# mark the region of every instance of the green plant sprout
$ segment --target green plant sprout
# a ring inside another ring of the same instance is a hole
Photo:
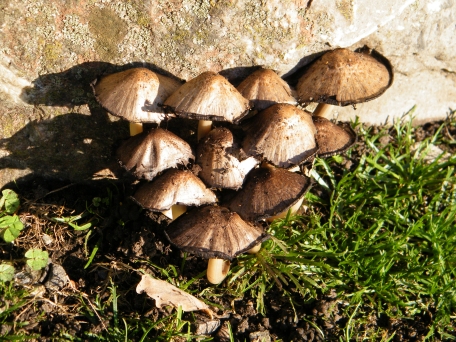
[[[2,196],[0,199],[0,235],[5,242],[9,243],[14,241],[20,234],[23,228],[23,225],[18,216],[15,214],[19,208],[20,204],[19,198],[13,190],[7,189],[2,191]]]
[[[33,270],[39,270],[43,268],[47,265],[48,259],[48,252],[40,249],[34,248],[28,250],[25,254],[26,262],[29,267]]]

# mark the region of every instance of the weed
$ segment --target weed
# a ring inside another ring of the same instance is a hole
[[[26,321],[17,321],[16,318],[30,301],[27,297],[29,296],[29,293],[23,289],[18,289],[14,287],[13,283],[8,284],[0,282],[0,341],[29,341],[32,339],[37,338],[40,336],[28,334],[24,328],[30,323]]]

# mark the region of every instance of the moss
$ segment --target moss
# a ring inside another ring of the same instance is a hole
[[[96,39],[95,44],[95,50],[102,60],[115,60],[118,54],[118,46],[123,40],[127,32],[127,24],[113,11],[107,8],[94,8],[89,15],[89,29]]]
[[[149,16],[143,12],[139,12],[137,17],[136,20],[136,24],[142,27],[150,27],[151,25],[151,21]]]
[[[340,12],[347,20],[351,22],[353,18],[353,5],[352,0],[339,0],[336,2],[336,6],[337,8]]]
[[[45,44],[43,53],[46,60],[46,64],[55,62],[59,59],[62,52],[62,44],[58,41],[56,41],[52,44]]]

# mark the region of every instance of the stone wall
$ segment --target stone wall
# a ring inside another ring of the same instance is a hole
[[[454,0],[363,0],[240,0],[128,1],[106,0],[0,0],[0,186],[35,175],[54,177],[74,181],[91,178],[95,174],[105,177],[119,172],[112,158],[113,145],[128,134],[125,123],[117,121],[98,107],[88,85],[96,76],[140,65],[186,80],[206,70],[218,71],[235,83],[250,72],[254,66],[262,65],[276,70],[291,83],[299,70],[326,50],[338,47],[356,48],[367,45],[389,58],[395,70],[394,85],[378,99],[357,106],[356,110],[350,107],[337,109],[334,113],[340,120],[351,120],[357,115],[365,122],[379,124],[399,118],[413,107],[415,120],[420,122],[441,119],[456,108],[456,29],[456,4]]]

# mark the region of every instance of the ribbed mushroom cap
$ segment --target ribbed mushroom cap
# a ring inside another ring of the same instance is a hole
[[[160,128],[152,129],[149,133],[144,132],[129,138],[123,142],[117,151],[117,157],[123,167],[135,175],[135,177],[150,180],[156,176],[160,172],[170,168],[174,168],[181,164],[185,165],[189,163],[189,159],[194,159],[191,148],[187,142],[169,131]]]
[[[133,68],[124,71],[108,75],[96,80],[91,84],[97,101],[110,113],[132,122],[159,123],[166,117],[163,109],[158,105],[163,103],[180,85],[180,83],[168,77],[155,73],[147,68]]]
[[[276,103],[283,103],[296,104],[296,99],[292,96],[292,92],[288,84],[271,69],[263,69],[263,68],[254,72],[245,79],[237,88],[237,89],[243,96],[254,104],[254,109],[260,111]]]
[[[204,258],[218,258],[230,260],[268,238],[262,227],[253,224],[242,220],[237,213],[231,211],[224,207],[216,206],[206,206],[197,208],[180,216],[165,229],[165,233],[171,243],[175,245],[181,250],[192,253]]]
[[[261,167],[251,171],[248,176],[243,187],[226,205],[230,210],[236,212],[245,220],[253,222],[270,217],[282,212],[297,202],[308,190],[311,184],[311,179],[302,175],[279,168],[270,167]]]
[[[233,134],[226,128],[219,127],[212,130],[198,145],[196,162],[202,168],[198,175],[210,188],[240,189],[248,172],[259,163],[255,158],[250,157],[241,161],[238,158],[239,155],[233,147]]]
[[[179,116],[199,120],[237,122],[241,119],[248,113],[249,105],[249,101],[246,99],[223,76],[213,72],[204,72],[181,86],[165,101],[165,105],[173,109]]]
[[[316,61],[309,68],[301,77],[298,82],[297,89],[298,100],[301,102],[317,102],[343,106],[364,102],[374,99],[382,94],[389,88],[393,81],[393,73],[391,67],[388,63],[384,64],[370,54],[358,52],[353,52],[347,49],[340,48],[327,52]]]
[[[317,151],[317,147],[315,139],[316,130],[310,115],[299,109],[289,104],[275,104],[254,116],[246,126],[247,128],[246,135],[242,145],[244,150],[248,155],[262,157],[277,166],[286,168],[304,162],[314,155]]]
[[[323,158],[328,157],[345,152],[349,148],[356,142],[357,138],[356,134],[348,124],[344,123],[340,126],[331,122],[331,121],[325,118],[317,116],[312,117],[317,130],[317,133],[315,137],[319,148],[318,152],[318,156]]]
[[[153,211],[164,211],[170,209],[173,205],[178,204],[188,206],[199,206],[207,204],[215,203],[217,199],[215,194],[211,190],[207,189],[203,182],[191,172],[182,170],[171,169],[166,171],[151,182],[143,184],[138,188],[133,197],[135,201],[139,203],[144,208]]]

